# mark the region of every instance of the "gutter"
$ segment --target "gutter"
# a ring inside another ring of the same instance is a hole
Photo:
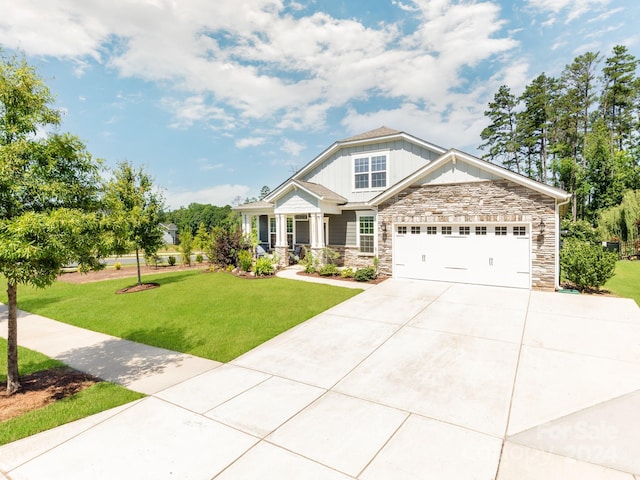
[[[555,240],[557,248],[557,253],[555,263],[556,263],[555,267],[557,272],[555,286],[557,292],[560,288],[560,230],[560,207],[567,204],[571,201],[571,195],[569,195],[565,201],[560,202],[556,201],[556,212],[555,216],[556,222],[556,232],[555,234],[556,238]]]

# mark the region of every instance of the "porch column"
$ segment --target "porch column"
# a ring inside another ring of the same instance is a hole
[[[325,247],[324,240],[324,230],[323,213],[311,213],[310,216],[310,231],[311,249],[321,249]]]
[[[252,231],[251,225],[252,221],[252,217],[250,214],[246,213],[242,213],[242,231],[243,235],[251,235]]]
[[[281,214],[276,214],[276,247],[287,246],[286,223],[286,216]]]
[[[276,222],[276,241],[275,250],[276,254],[280,257],[280,265],[287,265],[289,260],[288,257],[288,246],[287,242],[286,221],[286,215],[280,214],[275,214]]]

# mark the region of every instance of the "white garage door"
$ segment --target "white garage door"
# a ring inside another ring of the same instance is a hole
[[[454,225],[396,225],[394,233],[394,273],[396,277],[524,288],[530,288],[530,262],[531,242],[529,226],[525,224],[488,225],[484,224],[456,224]]]

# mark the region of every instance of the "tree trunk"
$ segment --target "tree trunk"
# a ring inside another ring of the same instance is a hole
[[[142,285],[141,278],[141,270],[140,266],[139,251],[137,247],[136,249],[136,253],[137,271],[137,277],[138,285]]]
[[[11,395],[15,393],[20,389],[18,363],[17,324],[17,284],[9,282],[7,287],[8,303],[8,327],[7,364],[8,368],[7,375],[7,395]]]

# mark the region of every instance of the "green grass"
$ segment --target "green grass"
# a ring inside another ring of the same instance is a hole
[[[357,294],[358,290],[278,278],[244,279],[223,273],[201,273],[196,270],[144,276],[143,281],[160,283],[160,288],[134,293],[115,295],[116,290],[136,283],[132,278],[84,284],[70,284],[59,282],[46,289],[39,290],[24,286],[18,286],[18,304],[21,309],[88,329],[139,342],[224,362],[229,361],[280,333]],[[7,290],[2,283],[0,291]]]
[[[0,446],[26,437],[88,416],[127,403],[145,396],[108,382],[99,382],[82,391],[44,407],[0,423]],[[19,347],[19,366],[20,375],[24,375],[63,366],[63,363],[49,358],[37,352],[25,348]],[[5,339],[0,338],[0,381],[5,383],[7,367],[6,361],[7,343]]]
[[[18,346],[19,368],[19,376],[26,375],[40,371],[64,366],[64,363],[50,358],[38,352]],[[5,338],[0,338],[0,382],[7,382],[7,342]]]
[[[617,262],[616,266],[615,275],[605,284],[604,288],[619,296],[634,299],[640,307],[640,261],[634,261],[624,260]]]

